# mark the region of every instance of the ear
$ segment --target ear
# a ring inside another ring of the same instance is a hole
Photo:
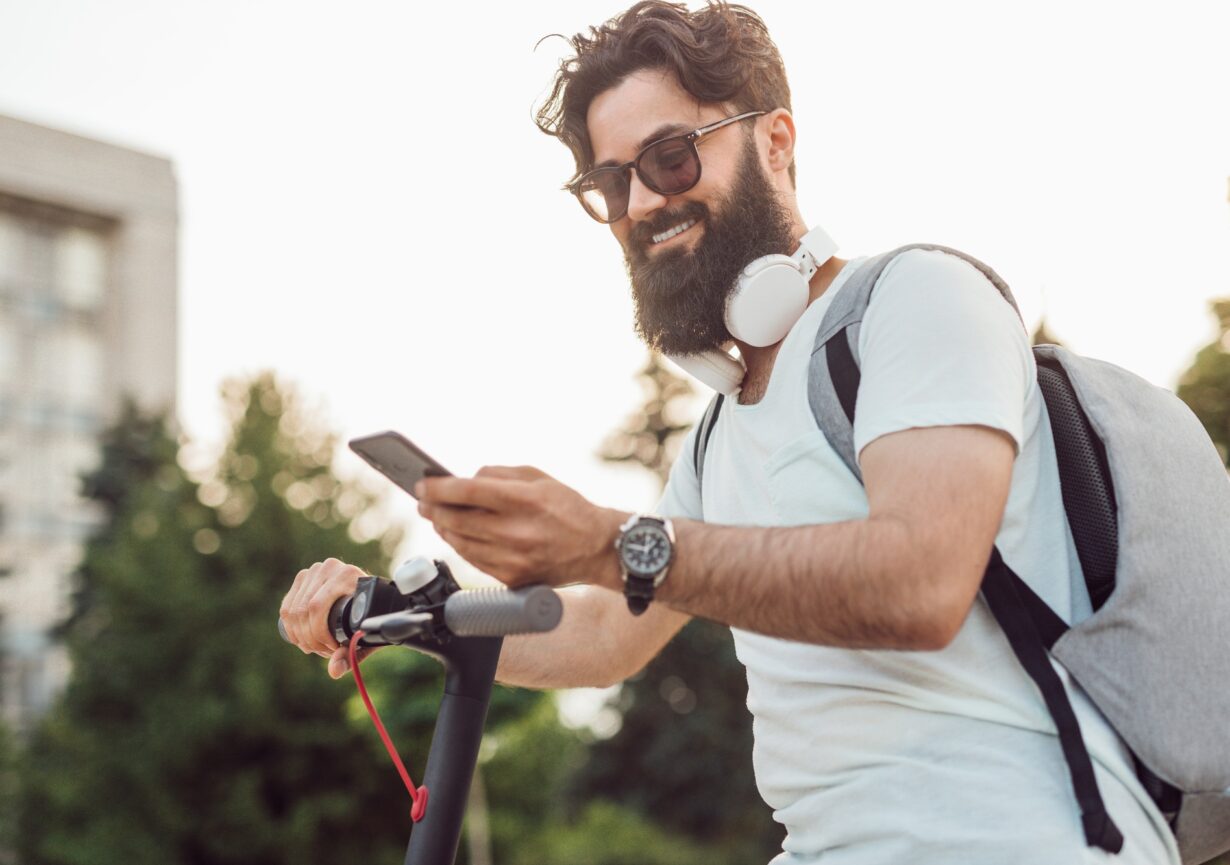
[[[767,157],[770,170],[775,173],[787,171],[794,159],[794,149],[796,137],[796,131],[791,113],[786,108],[777,108],[760,119],[768,137],[768,148]]]

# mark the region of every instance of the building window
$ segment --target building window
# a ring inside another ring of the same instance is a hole
[[[96,232],[73,226],[61,232],[58,242],[56,279],[59,297],[66,307],[75,311],[93,312],[101,306],[104,297],[106,281],[106,241]]]
[[[15,285],[20,269],[20,225],[15,217],[0,210],[0,297],[16,293]]]

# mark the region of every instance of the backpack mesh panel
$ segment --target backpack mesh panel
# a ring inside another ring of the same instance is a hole
[[[1094,432],[1076,399],[1067,376],[1060,366],[1038,359],[1038,381],[1047,405],[1054,440],[1064,505],[1094,611],[1099,609],[1114,589],[1118,549],[1118,530],[1114,492],[1103,445]]]

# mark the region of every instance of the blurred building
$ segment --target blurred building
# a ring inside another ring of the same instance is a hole
[[[19,728],[47,707],[68,674],[65,654],[48,644],[48,630],[68,612],[69,576],[97,516],[79,496],[79,474],[97,464],[97,434],[113,418],[126,393],[148,408],[174,410],[177,364],[177,187],[171,163],[165,159],[0,115],[0,665],[0,713]]]

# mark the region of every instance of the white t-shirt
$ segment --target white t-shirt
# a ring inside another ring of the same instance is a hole
[[[881,863],[1117,863],[1123,865],[1179,863],[1175,840],[1136,779],[1125,746],[1079,687],[1063,672],[1108,810],[1128,841],[1116,857],[1086,846],[1070,779],[1051,717],[980,595],[955,640],[941,652],[851,650],[800,643],[733,628],[738,656],[747,668],[749,709],[754,715],[754,763],[759,791],[788,832],[775,865]],[[854,432],[856,452],[881,435],[910,428],[972,424],[1003,430],[1013,437],[1018,450],[1005,515],[996,542],[1006,561],[1067,622],[1091,613],[1063,510],[1049,422],[1022,323],[987,279],[968,263],[944,252],[914,250],[891,262],[872,296],[859,336],[861,380]],[[702,505],[692,458],[692,432],[675,464],[657,513],[729,525],[784,526],[862,519],[868,512],[866,492],[819,431],[806,398],[809,354],[825,310],[862,259],[848,263],[824,295],[811,304],[783,341],[763,400],[750,406],[727,398],[707,448]]]

